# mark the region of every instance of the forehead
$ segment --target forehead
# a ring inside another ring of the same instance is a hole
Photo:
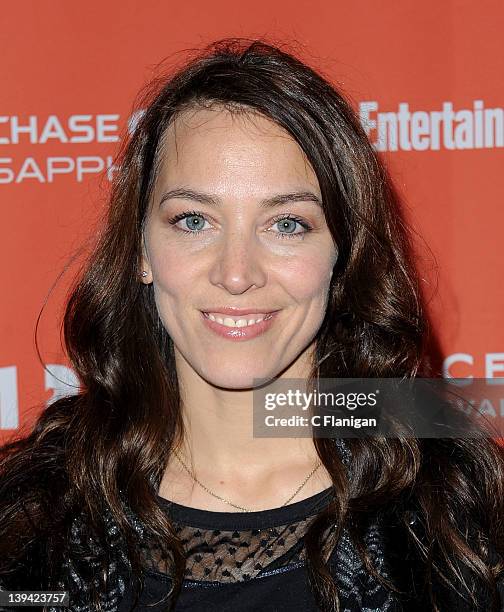
[[[263,115],[248,110],[236,112],[217,106],[210,108],[194,108],[181,112],[167,129],[163,137],[159,181],[165,186],[177,183],[202,184],[217,191],[233,188],[235,193],[241,190],[259,189],[261,193],[281,187],[309,187],[318,191],[318,180],[306,156],[299,145],[285,129]]]

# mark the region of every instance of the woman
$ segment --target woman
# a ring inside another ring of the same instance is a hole
[[[145,111],[121,153],[107,217],[92,256],[69,297],[63,328],[70,360],[82,383],[80,394],[58,400],[43,411],[31,435],[4,447],[0,473],[0,581],[6,589],[69,589],[72,610],[361,610],[502,610],[503,519],[504,451],[492,439],[339,438],[253,438],[251,423],[255,379],[346,377],[414,377],[425,373],[426,320],[410,252],[409,234],[389,178],[346,99],[324,78],[292,56],[261,41],[227,39],[211,46],[168,79],[162,80],[140,100]]]

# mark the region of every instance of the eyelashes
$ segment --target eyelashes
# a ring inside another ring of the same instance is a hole
[[[301,232],[272,232],[278,239],[291,238],[302,238],[313,229],[305,220],[295,215],[288,213],[289,214],[280,215],[272,220],[272,226],[282,221],[293,221],[300,225],[305,230]],[[208,221],[203,213],[196,211],[187,211],[178,214],[169,219],[168,223],[174,226],[174,229],[182,232],[187,235],[196,236],[200,234],[205,230],[197,228],[189,229],[184,229],[176,225],[179,221],[193,217],[201,218],[204,222]]]

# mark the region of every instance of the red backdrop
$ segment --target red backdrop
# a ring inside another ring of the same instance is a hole
[[[56,379],[73,380],[58,336],[61,308],[75,266],[70,267],[50,295],[38,330],[41,358],[55,377],[45,371],[35,350],[34,331],[37,315],[63,267],[88,236],[106,200],[110,164],[122,129],[128,124],[136,91],[153,75],[153,68],[165,57],[168,66],[183,59],[182,51],[228,36],[265,37],[271,41],[291,43],[300,56],[340,84],[351,97],[369,131],[369,137],[387,161],[406,204],[410,221],[432,250],[433,258],[419,259],[438,342],[435,349],[446,376],[494,378],[496,383],[504,382],[504,333],[501,324],[504,301],[502,278],[504,103],[502,36],[504,29],[504,6],[501,1],[395,2],[354,1],[292,2],[256,0],[253,5],[228,1],[171,3],[158,1],[107,3],[94,0],[31,2],[7,2],[2,6],[0,156],[3,286],[0,308],[0,442],[23,425],[29,427],[41,406],[66,390]],[[504,410],[503,399],[494,411]]]

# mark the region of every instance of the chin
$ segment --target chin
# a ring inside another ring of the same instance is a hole
[[[252,369],[246,372],[234,370],[233,372],[231,368],[226,369],[225,365],[218,371],[208,370],[199,374],[210,384],[217,387],[231,390],[248,389],[260,386],[259,378],[264,382],[274,379],[276,372],[263,369]]]

